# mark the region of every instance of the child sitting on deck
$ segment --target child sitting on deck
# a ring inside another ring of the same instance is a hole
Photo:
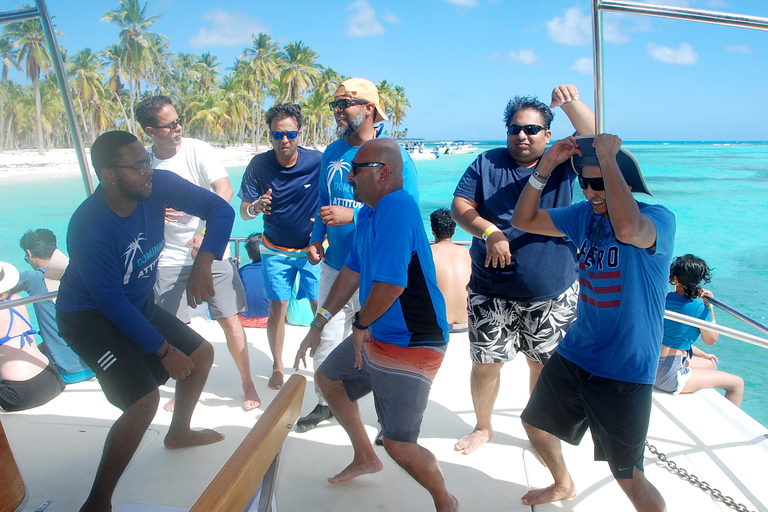
[[[691,393],[703,388],[721,388],[725,390],[725,398],[740,407],[744,391],[744,381],[739,377],[716,369],[717,357],[692,346],[700,334],[703,343],[714,345],[719,335],[715,332],[664,319],[664,335],[655,385],[657,389],[675,394],[682,393]],[[666,296],[666,310],[715,323],[713,307],[705,299],[713,294],[699,285],[703,282],[709,284],[711,270],[702,259],[689,254],[677,258],[671,263],[669,279],[675,290]],[[695,300],[699,297],[703,298],[705,303]]]

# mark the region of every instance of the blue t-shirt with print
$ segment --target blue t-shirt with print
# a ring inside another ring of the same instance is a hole
[[[207,231],[199,250],[212,253],[221,258],[229,239],[234,219],[234,211],[226,201],[214,194],[168,171],[154,170],[152,181],[152,195],[148,199],[138,202],[134,211],[127,218],[120,217],[106,203],[100,185],[77,209],[70,220],[67,236],[67,246],[70,262],[62,278],[56,305],[57,311],[72,312],[97,309],[147,353],[154,353],[161,347],[165,340],[142,313],[148,298],[153,294],[158,257],[164,245],[165,210],[169,207],[206,220]]]
[[[686,351],[690,350],[692,345],[700,335],[700,331],[698,327],[688,325],[668,319],[664,319],[664,335],[662,344],[669,347]],[[685,296],[672,292],[668,292],[666,299],[666,309],[677,313],[707,321],[711,321],[709,310],[701,301],[686,298]]]
[[[354,200],[352,187],[347,180],[347,176],[351,168],[351,163],[359,147],[349,145],[345,139],[339,139],[329,145],[323,153],[321,166],[319,199],[317,210],[324,206],[341,206],[353,209],[356,217],[363,204]],[[321,220],[318,212],[312,234],[311,242],[328,240],[328,247],[325,251],[325,263],[335,270],[341,270],[349,253],[355,227],[355,223],[344,225],[327,227]],[[403,188],[412,195],[418,204],[419,200],[418,185],[418,177],[415,165],[407,152],[401,148],[403,160]]]
[[[272,198],[270,214],[263,217],[265,238],[274,245],[291,249],[304,249],[308,246],[313,227],[318,197],[318,190],[320,163],[322,154],[318,151],[308,149],[298,146],[297,151],[298,155],[296,163],[291,168],[285,168],[278,163],[274,149],[254,156],[244,172],[238,197],[245,202],[252,202],[272,188]]]
[[[449,337],[444,298],[438,288],[432,254],[423,225],[418,205],[405,190],[400,189],[381,197],[374,210],[365,205],[360,212],[350,253],[345,266],[360,274],[359,295],[363,306],[375,281],[405,287],[404,291],[384,314],[370,325],[371,335],[375,340],[400,346],[441,345],[448,342]]]
[[[455,189],[454,196],[464,198],[477,204],[477,211],[481,217],[491,222],[505,233],[510,245],[511,263],[503,268],[484,265],[487,253],[484,239],[473,238],[470,250],[472,269],[469,286],[473,292],[488,296],[523,302],[544,301],[557,297],[567,290],[577,278],[575,248],[572,244],[561,238],[529,233],[513,228],[511,221],[516,204],[535,167],[527,168],[519,166],[504,147],[483,152],[467,169]],[[553,171],[541,195],[539,207],[546,209],[571,205],[576,175],[569,164],[562,164]]]
[[[556,228],[579,247],[579,274],[580,290],[577,319],[573,322],[557,348],[557,352],[589,373],[600,377],[641,384],[654,384],[663,334],[663,320],[669,268],[672,259],[675,231],[675,218],[673,213],[663,206],[638,203],[641,214],[646,216],[654,223],[657,235],[655,248],[643,249],[618,241],[608,218],[594,213],[590,202],[581,202],[568,207],[552,209],[548,212]]]

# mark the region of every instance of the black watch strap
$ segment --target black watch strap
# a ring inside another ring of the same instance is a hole
[[[366,330],[370,327],[360,324],[359,319],[359,312],[355,313],[354,321],[352,325],[355,328],[359,330]]]

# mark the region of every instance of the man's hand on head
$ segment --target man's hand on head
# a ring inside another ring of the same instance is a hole
[[[186,289],[187,293],[188,305],[193,308],[202,303],[207,301],[215,295],[211,270],[211,266],[217,255],[207,251],[201,251],[196,257],[188,280]]]
[[[354,211],[353,209],[340,206],[329,206],[320,207],[319,214],[323,223],[327,226],[337,226],[350,224],[354,222]]]

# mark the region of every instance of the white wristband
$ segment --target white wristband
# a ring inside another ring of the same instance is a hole
[[[246,214],[251,218],[256,218],[256,215],[251,212],[251,208],[252,204],[249,204],[247,208],[246,209]]]
[[[326,319],[326,321],[330,322],[333,317],[333,315],[328,311],[324,308],[321,307],[317,312],[319,314]]]
[[[529,178],[528,182],[531,186],[540,191],[544,189],[546,185],[546,183],[542,183],[536,179],[532,174]]]

